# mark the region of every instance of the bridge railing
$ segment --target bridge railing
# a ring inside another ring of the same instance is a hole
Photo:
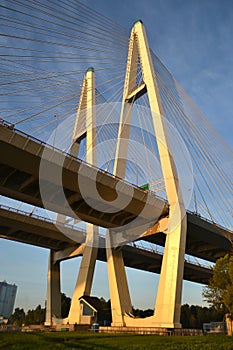
[[[157,246],[155,249],[151,243],[150,246],[147,246],[143,245],[141,241],[138,242],[131,242],[126,245],[128,245],[139,249],[144,250],[163,256],[163,252],[158,249]],[[212,265],[207,262],[206,263],[204,262],[199,261],[198,259],[188,255],[186,255],[185,258],[185,262],[190,264],[196,266],[202,267],[211,270],[213,269],[213,265]],[[195,260],[192,260],[193,259]]]
[[[83,231],[81,232],[85,233],[87,232],[83,229],[65,222],[60,221],[56,221],[50,218],[36,214],[32,212],[28,212],[17,208],[12,207],[2,204],[0,204],[0,209],[8,210],[9,211],[20,214],[25,216],[30,217],[41,220],[41,221],[48,222],[54,224],[59,224],[74,230]]]
[[[207,219],[209,218],[204,217],[200,214],[196,212],[193,212],[187,209],[186,208],[186,213],[191,214],[189,215],[195,216],[206,222],[207,222],[215,226],[220,229],[224,229],[222,230],[227,231],[232,234],[233,234],[233,231],[232,230],[221,225],[217,223],[213,220]]]

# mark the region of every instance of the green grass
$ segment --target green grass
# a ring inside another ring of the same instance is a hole
[[[177,336],[171,337],[167,337],[151,335],[121,335],[67,332],[41,333],[22,333],[18,332],[10,333],[4,333],[0,332],[0,349],[10,350],[12,349],[45,350],[49,349],[53,350],[60,349],[78,350],[81,349],[85,350],[89,349],[100,350],[104,349],[109,350],[132,350],[137,350],[141,349],[150,350],[164,350],[169,349],[176,350],[214,350],[228,350],[233,349],[233,339],[232,337],[216,335],[185,337]]]

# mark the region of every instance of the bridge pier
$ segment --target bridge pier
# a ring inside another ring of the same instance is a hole
[[[186,238],[186,214],[184,216],[180,218],[180,223],[175,228],[171,226],[171,221],[169,224],[171,228],[167,233],[163,258],[156,302],[154,313],[155,317],[155,321],[158,327],[177,328],[182,328],[180,321],[183,277],[184,261]]]
[[[46,312],[45,324],[46,326],[50,326],[54,324],[56,318],[60,319],[61,317],[61,302],[60,279],[60,264],[61,263],[57,262],[54,263],[54,256],[55,252],[52,250],[50,250],[48,265],[47,286]]]
[[[71,324],[78,324],[82,323],[80,312],[80,303],[79,298],[85,295],[90,296],[93,278],[96,261],[97,257],[98,249],[98,227],[91,224],[87,224],[87,238],[84,249],[80,267],[76,285],[74,291],[71,303],[69,314],[67,320]]]
[[[106,250],[108,269],[108,275],[110,295],[111,302],[112,322],[112,326],[118,326],[122,327],[126,326],[125,315],[132,315],[132,308],[130,296],[128,286],[122,251],[120,247],[113,248],[111,243],[111,230],[108,230],[106,234]]]
[[[84,76],[81,94],[77,113],[73,132],[72,143],[70,150],[71,155],[76,156],[77,158],[80,144],[80,140],[85,136],[87,140],[86,145],[86,159],[88,163],[96,165],[96,148],[95,150],[96,134],[95,105],[96,101],[95,90],[95,76],[93,68],[89,68]],[[74,324],[78,324],[82,323],[80,309],[80,303],[79,298],[85,295],[90,296],[96,260],[97,258],[99,237],[98,236],[98,227],[90,223],[86,223],[86,241],[82,250],[82,258],[77,280],[72,299],[69,314],[67,318],[62,321],[65,323]],[[57,302],[57,297],[58,291],[56,288],[56,294],[50,293],[49,296],[48,311],[46,307],[46,321],[52,318],[51,314],[54,310],[49,307]],[[86,131],[85,135],[79,133],[79,126],[80,118],[84,114],[86,126]],[[59,263],[55,263],[52,267],[58,269]],[[48,286],[52,285],[48,280]],[[60,277],[60,269],[59,271],[59,279]],[[59,316],[61,319],[60,311]]]

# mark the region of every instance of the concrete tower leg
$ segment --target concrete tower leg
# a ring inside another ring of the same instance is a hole
[[[109,230],[106,234],[106,249],[108,269],[108,275],[110,294],[111,303],[112,321],[112,326],[126,326],[124,315],[132,315],[132,308],[129,291],[128,287],[126,274],[122,252],[120,247],[114,248],[111,245],[111,231]]]
[[[170,222],[171,229],[167,233],[164,253],[157,296],[155,310],[155,316],[157,325],[162,327],[175,328],[181,328],[180,320],[183,276],[183,267],[185,251],[186,225],[186,216],[180,218],[180,224],[175,227],[172,227]]]
[[[54,324],[55,324],[55,319],[57,318],[61,318],[61,301],[60,280],[60,266],[59,262],[54,263],[54,252],[52,249],[50,252],[48,265],[47,286],[47,291],[46,310],[46,314],[45,325],[50,326]]]
[[[88,243],[86,243],[83,254],[79,271],[76,285],[74,291],[71,303],[70,312],[69,310],[68,320],[70,324],[78,323],[76,324],[82,323],[80,316],[80,305],[79,298],[84,295],[90,295],[91,291],[92,284],[95,266],[98,250],[98,228],[91,224],[87,224],[87,235]]]

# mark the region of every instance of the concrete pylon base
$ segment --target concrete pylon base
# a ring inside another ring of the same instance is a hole
[[[125,315],[124,317],[123,315],[124,321],[124,325],[119,325],[115,323],[115,322],[111,324],[111,326],[116,327],[116,326],[121,327],[119,326],[132,327],[146,327],[165,328],[174,328],[178,329],[182,328],[182,327],[181,323],[176,323],[160,322],[158,318],[159,317],[154,316],[143,318],[134,318],[127,315]]]

